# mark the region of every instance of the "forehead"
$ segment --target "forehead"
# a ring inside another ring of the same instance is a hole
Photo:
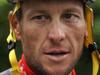
[[[26,2],[31,2],[29,1],[34,2],[45,2],[43,3],[48,2],[64,2],[71,1],[75,1],[84,2],[84,0],[21,0],[19,1]]]
[[[66,4],[71,3],[73,3],[77,5],[77,4],[81,6],[83,6],[83,0],[23,0],[25,1],[21,3],[24,4],[26,7],[28,3],[30,6],[30,4],[34,6],[34,5],[41,4],[59,4],[57,5],[61,4],[59,5],[66,3]]]
[[[24,11],[30,12],[28,11],[34,10],[34,13],[37,9],[38,11],[43,10],[48,10],[49,12],[53,11],[51,12],[57,11],[55,12],[66,10],[70,10],[77,11],[75,10],[83,12],[83,4],[78,0],[35,0],[37,1],[33,0],[28,0],[22,4],[22,8],[24,13],[26,13]]]

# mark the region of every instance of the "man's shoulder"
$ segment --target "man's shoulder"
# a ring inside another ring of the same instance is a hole
[[[8,69],[2,72],[0,72],[0,75],[12,75],[11,70],[11,69],[12,68]]]

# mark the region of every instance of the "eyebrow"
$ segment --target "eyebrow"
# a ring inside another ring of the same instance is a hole
[[[37,13],[35,12],[42,13],[50,13],[48,11],[50,10],[46,9],[41,9],[43,10],[39,9],[32,9],[30,12],[34,13],[32,12]],[[71,8],[64,8],[63,10],[66,12],[78,12],[80,10],[77,8],[73,8],[69,7]]]
[[[64,12],[76,12],[80,14],[82,12],[80,11],[76,8],[67,8],[69,9],[64,9]]]

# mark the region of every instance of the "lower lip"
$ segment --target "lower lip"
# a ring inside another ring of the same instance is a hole
[[[50,61],[57,62],[57,63],[60,62],[64,61],[68,56],[70,54],[63,54],[65,55],[60,55],[56,56],[52,55],[46,55],[46,59],[47,57]]]

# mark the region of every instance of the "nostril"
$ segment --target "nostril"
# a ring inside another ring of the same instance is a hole
[[[59,41],[63,41],[64,39],[65,38],[61,38],[60,40],[59,38]]]
[[[64,40],[65,39],[49,39],[50,43],[52,43],[53,46],[60,46],[61,44]]]
[[[54,43],[59,43],[63,41],[64,41],[65,37],[57,36],[53,36],[48,39]]]

